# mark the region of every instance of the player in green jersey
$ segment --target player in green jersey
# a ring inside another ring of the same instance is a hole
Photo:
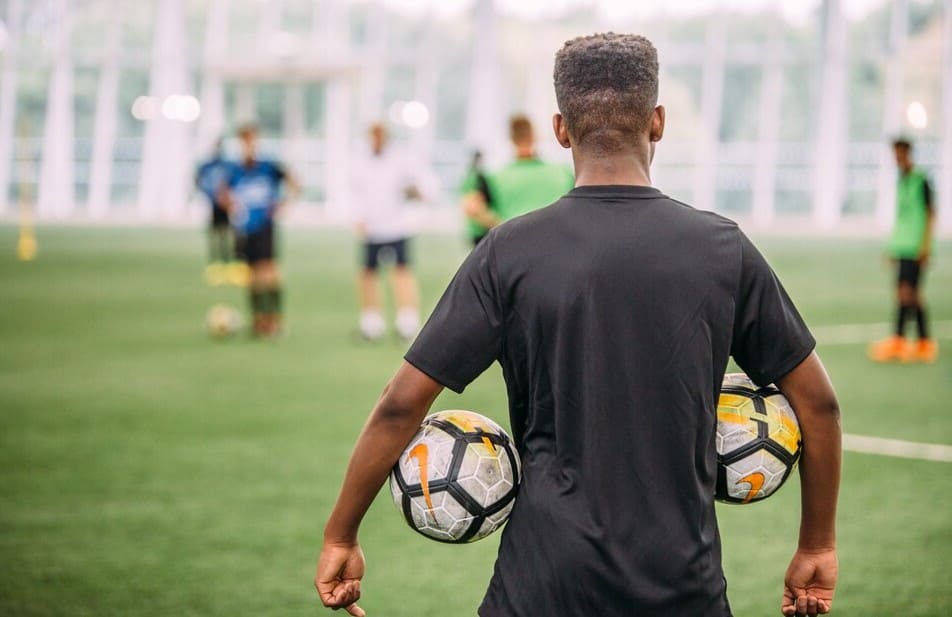
[[[464,181],[461,189],[463,210],[468,220],[468,230],[474,244],[478,244],[490,229],[505,221],[545,206],[555,201],[574,187],[574,175],[568,166],[544,162],[536,155],[534,130],[527,116],[517,115],[510,120],[510,136],[515,152],[515,160],[505,167],[493,173],[485,174],[486,188],[491,198],[488,202],[479,183],[480,174],[471,172]]]
[[[897,297],[898,302],[896,324],[893,336],[871,344],[869,351],[870,358],[875,361],[934,362],[938,355],[938,344],[929,335],[925,304],[921,289],[921,276],[930,259],[933,243],[934,210],[932,190],[925,172],[913,164],[911,141],[900,138],[892,142],[898,169],[896,221],[888,245],[889,256],[898,266]],[[915,343],[905,338],[905,325],[908,319],[914,317],[918,328],[918,339]]]

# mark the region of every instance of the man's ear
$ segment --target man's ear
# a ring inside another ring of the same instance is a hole
[[[559,112],[553,115],[552,124],[555,136],[560,145],[564,148],[570,148],[571,146],[569,139],[568,131],[563,117]]]
[[[651,142],[659,142],[663,136],[665,124],[665,109],[663,105],[659,105],[653,110],[649,134],[649,138]]]

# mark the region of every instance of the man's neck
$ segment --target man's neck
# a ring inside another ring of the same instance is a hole
[[[517,146],[515,149],[515,155],[517,160],[531,160],[536,158],[536,154],[534,148],[530,146]]]
[[[576,186],[607,185],[622,185],[651,186],[649,156],[639,151],[633,151],[621,152],[609,155],[588,153],[574,148],[573,152],[576,180]]]

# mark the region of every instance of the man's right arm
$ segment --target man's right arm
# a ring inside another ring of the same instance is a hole
[[[801,497],[801,522],[798,548],[786,572],[781,611],[785,616],[827,614],[831,609],[838,573],[835,536],[835,521],[841,469],[841,431],[839,407],[832,384],[817,354],[813,352],[788,374],[778,380],[778,385],[794,409],[799,422],[803,440],[803,447],[800,463]]]

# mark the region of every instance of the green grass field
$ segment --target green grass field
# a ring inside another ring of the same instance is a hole
[[[246,306],[239,290],[206,287],[201,278],[204,238],[196,231],[41,228],[39,260],[27,264],[15,262],[16,229],[0,226],[0,615],[124,615],[281,616],[322,614],[311,581],[323,523],[333,502],[352,442],[383,385],[401,359],[402,346],[394,342],[377,345],[353,343],[355,246],[346,234],[311,231],[291,232],[284,243],[290,336],[272,344],[239,338],[217,343],[205,336],[202,317],[213,302]],[[834,612],[843,615],[948,616],[952,602],[952,464],[846,453],[839,521],[841,576]],[[384,491],[365,521],[361,540],[369,562],[362,604],[371,616],[473,616],[491,573],[497,537],[467,547],[433,544],[407,529]],[[943,358],[933,366],[873,366],[865,360],[863,344],[819,345],[840,394],[846,432],[952,445],[952,340],[948,340]],[[761,243],[811,325],[881,322],[891,318],[890,276],[874,242],[784,240]],[[795,480],[763,504],[719,508],[730,599],[738,617],[778,614],[782,575],[797,540],[798,492]],[[431,307],[465,252],[455,237],[425,237],[416,244],[425,308]],[[468,407],[505,421],[506,406],[499,368],[492,368],[463,395],[443,394],[434,408]],[[928,282],[934,320],[952,320],[952,244],[944,243]]]

